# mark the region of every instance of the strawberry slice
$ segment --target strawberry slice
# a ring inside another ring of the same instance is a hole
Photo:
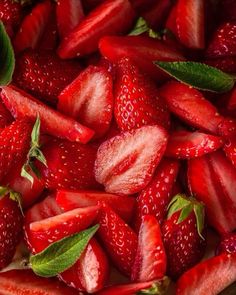
[[[14,48],[17,53],[24,50],[28,48],[32,48],[32,49],[36,48],[43,34],[47,24],[50,18],[50,15],[52,11],[52,6],[50,1],[46,0],[36,5],[31,12],[31,13],[26,16],[23,21],[16,35],[13,44],[14,42]]]
[[[202,262],[186,272],[182,276],[177,283],[177,288],[176,295],[206,295],[204,294],[213,295],[218,294],[222,291],[228,286],[232,284],[236,279],[236,254],[222,254],[222,255],[211,258]]]
[[[167,135],[165,130],[158,126],[146,126],[127,132],[122,133],[104,142],[100,147],[97,154],[97,158],[95,164],[95,176],[97,181],[105,186],[107,192],[125,194],[132,194],[137,192],[144,188],[148,184],[151,179],[155,169],[159,163],[164,153],[167,142]]]
[[[61,39],[62,39],[68,35],[81,21],[84,17],[84,13],[81,1],[79,0],[58,0],[57,3],[56,13],[57,15],[57,23],[59,32]]]
[[[56,201],[59,206],[65,211],[72,210],[76,208],[82,208],[90,206],[94,206],[101,202],[108,204],[117,214],[127,222],[131,220],[133,214],[135,202],[135,198],[131,197],[121,196],[95,191],[74,191],[58,190],[56,193]]]
[[[217,248],[217,250],[216,252],[221,254],[222,253],[236,253],[236,233],[230,233],[222,238]]]
[[[220,233],[225,233],[233,231],[236,227],[235,215],[236,213],[236,206],[235,197],[236,189],[235,185],[236,181],[236,174],[235,169],[229,161],[221,151],[218,151],[200,158],[192,159],[189,161],[188,168],[188,182],[190,191],[200,200],[206,205],[206,210],[209,223]]]
[[[230,138],[224,146],[224,150],[226,154],[226,155],[230,160],[236,169],[236,137],[232,137],[234,138]]]
[[[213,152],[223,146],[223,140],[219,137],[203,133],[196,131],[197,132],[179,131],[175,131],[170,135],[167,147],[165,154],[167,157],[171,157],[181,159],[188,159],[201,156],[205,154]]]
[[[122,58],[119,62],[117,66],[115,89],[115,109],[114,109],[116,121],[121,130],[125,131],[138,128],[142,126],[156,124],[168,128],[170,123],[169,120],[169,113],[164,100],[158,96],[158,91],[155,84],[146,76],[127,58]]]
[[[94,130],[97,138],[103,136],[109,128],[112,119],[113,99],[113,86],[111,74],[102,67],[89,66],[68,86],[63,90],[59,96],[58,108],[60,112],[79,120],[83,124]]]
[[[217,110],[210,102],[205,99],[201,93],[197,90],[179,82],[174,81],[170,81],[163,86],[159,91],[160,95],[165,99],[171,112],[172,112],[183,120],[191,126],[199,128],[207,131],[211,133],[218,133],[218,126],[222,120],[221,116],[218,114]]]
[[[134,264],[132,268],[132,273],[131,277],[133,281],[146,282],[151,280],[163,278],[166,272],[166,256],[159,224],[155,217],[152,215],[145,215],[142,220],[142,222],[139,233],[137,254],[136,255]]]
[[[235,110],[236,108],[236,87],[234,87],[234,88],[230,94],[230,96],[227,107],[229,110]],[[235,68],[236,70],[236,67]]]
[[[27,117],[31,119],[35,120],[38,114],[40,116],[42,127],[46,132],[52,135],[67,139],[71,141],[79,141],[85,143],[89,141],[93,135],[93,131],[88,128],[69,118],[52,109],[45,105],[41,102],[23,91],[13,86],[6,86],[2,88],[2,97],[3,101],[7,108],[11,111],[12,115],[16,118],[23,118]]]
[[[232,21],[232,23],[228,22],[221,25],[219,27],[215,32],[210,42],[206,52],[206,56],[209,58],[215,58],[222,57],[235,56],[236,54],[236,36],[235,38],[236,32],[236,23]]]
[[[176,20],[177,30],[178,36],[180,40],[186,47],[190,48],[199,49],[203,49],[205,45],[205,34],[204,30],[205,16],[205,9],[204,0],[178,0],[176,10]]]
[[[130,275],[132,266],[133,265],[136,253],[138,241],[137,235],[108,205],[103,204],[98,217],[98,221],[100,225],[98,232],[100,238],[103,243],[106,250],[112,260],[114,264],[120,271],[126,275]]]
[[[23,294],[46,295],[74,295],[79,294],[75,290],[66,286],[62,283],[54,279],[50,279],[44,278],[37,276],[30,270],[14,270],[0,273],[0,294],[16,295]]]
[[[163,80],[164,74],[152,63],[155,61],[177,61],[185,59],[181,53],[177,50],[165,44],[159,40],[151,38],[144,36],[124,36],[120,37],[116,36],[107,36],[102,38],[99,43],[99,47],[101,54],[109,60],[114,63],[118,63],[121,58],[126,57],[130,58],[138,67],[156,81],[160,82],[159,79]]]
[[[163,159],[159,165],[151,182],[142,190],[137,199],[136,216],[136,228],[138,229],[142,221],[142,216],[149,214],[154,215],[160,224],[161,224],[166,216],[167,212],[167,208],[173,194],[172,193],[177,176],[179,169],[179,164],[177,161],[168,159]]]
[[[107,0],[97,7],[66,37],[64,39],[58,49],[58,53],[61,58],[71,58],[86,55],[91,53],[97,50],[98,46],[99,39],[106,35],[126,33],[132,26],[135,16],[134,10],[132,9],[131,5],[128,0]]]

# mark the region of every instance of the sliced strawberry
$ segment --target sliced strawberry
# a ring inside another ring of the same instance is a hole
[[[142,216],[149,214],[154,215],[160,224],[161,224],[166,216],[167,212],[167,208],[173,194],[173,188],[179,169],[179,164],[176,160],[163,159],[158,167],[152,180],[148,185],[142,190],[137,199],[136,216],[136,228],[140,228],[139,227],[142,221]]]
[[[4,272],[0,273],[0,294],[17,295],[21,294],[48,295],[74,295],[79,294],[75,290],[66,286],[62,283],[54,279],[43,278],[35,275],[31,270],[11,270],[13,271]]]
[[[169,107],[170,111],[179,117],[191,126],[199,128],[207,131],[213,133],[218,133],[218,126],[222,119],[218,113],[216,108],[208,101],[207,101],[199,91],[195,89],[176,81],[170,81],[163,86],[160,90],[160,94],[166,101]]]
[[[147,125],[157,124],[167,128],[169,127],[169,112],[164,100],[158,96],[158,91],[155,84],[146,76],[127,58],[122,58],[117,65],[115,89],[115,109],[114,109],[116,121],[121,130],[125,131],[138,128]]]
[[[126,221],[130,221],[133,215],[135,200],[133,197],[120,196],[96,191],[72,191],[58,190],[56,194],[56,201],[61,208],[65,211],[72,210],[76,208],[82,208],[90,206],[94,206],[101,202],[108,204],[112,209]]]
[[[107,205],[103,204],[100,213],[98,217],[98,221],[100,225],[98,232],[100,238],[104,245],[107,252],[112,260],[114,264],[120,271],[126,275],[130,275],[132,266],[133,265],[137,248],[138,240],[137,236],[133,230]]]
[[[167,157],[171,157],[181,159],[188,159],[201,156],[205,154],[213,152],[223,146],[223,140],[219,137],[203,133],[196,131],[197,132],[180,131],[176,131],[170,135],[167,147],[165,154]]]
[[[217,251],[215,251],[219,254],[224,253],[236,253],[236,233],[230,233],[222,238],[219,245],[218,244]]]
[[[181,42],[188,48],[203,49],[205,45],[205,34],[204,30],[205,16],[205,11],[204,0],[178,0],[177,4],[176,13],[176,20],[177,30],[178,36]]]
[[[143,36],[125,36],[121,37],[115,36],[108,36],[101,38],[99,43],[99,47],[101,54],[113,63],[118,63],[120,59],[124,57],[128,57],[142,70],[146,73],[150,75],[153,79],[159,81],[160,78],[163,79],[163,73],[152,63],[155,61],[173,61],[184,60],[183,55],[177,50],[173,48],[156,39]]]
[[[57,3],[57,10],[56,8],[57,16],[57,20],[58,28],[60,36],[62,39],[68,35],[81,21],[84,17],[84,13],[81,1],[79,0],[59,0]]]
[[[231,56],[229,57],[223,57],[215,59],[208,59],[204,61],[205,63],[209,65],[217,68],[221,70],[222,71],[229,73],[236,73],[236,56]]]
[[[236,182],[236,174],[235,169],[222,152],[215,152],[211,154],[203,157],[190,160],[188,166],[188,176],[189,188],[194,195],[206,205],[207,218],[210,224],[221,233],[226,233],[232,231],[236,228],[235,214],[236,210],[235,194],[236,190],[235,184]]]
[[[94,130],[97,138],[103,136],[109,128],[111,122],[113,110],[113,86],[111,74],[102,67],[89,66],[68,86],[63,90],[59,97],[58,109],[65,114],[79,120],[83,124]]]
[[[236,278],[236,254],[222,254],[222,255],[205,260],[188,271],[181,277],[177,283],[177,288],[176,295],[191,295],[195,294],[200,295],[206,295],[204,294],[213,295],[218,294],[222,291],[228,286],[235,282]]]
[[[47,24],[49,20],[52,9],[52,6],[50,1],[47,0],[37,4],[33,9],[30,14],[27,15],[24,19],[15,37],[14,42],[14,47],[16,52],[19,52],[24,50],[28,48],[36,48],[39,41],[42,36]]]
[[[163,245],[161,232],[159,224],[155,217],[152,215],[145,215],[142,220],[142,222],[139,233],[137,254],[136,255],[134,264],[132,268],[132,275],[131,277],[133,281],[146,282],[151,280],[163,278],[166,272],[166,264],[167,266],[165,250]]]
[[[224,152],[225,150],[226,155],[230,160],[236,169],[236,137],[231,137],[233,138],[228,139],[225,145],[224,146]]]
[[[167,135],[164,129],[158,126],[145,126],[138,129],[123,133],[108,140],[101,145],[98,151],[95,166],[95,176],[97,181],[105,186],[107,192],[125,194],[132,194],[137,192],[144,188],[148,184],[151,179],[155,169],[159,163],[165,150],[167,141]]]
[[[230,94],[230,96],[227,107],[229,110],[235,110],[236,108],[236,87],[234,87],[234,88]]]
[[[87,247],[74,266],[59,275],[59,278],[64,281],[67,285],[75,287],[77,290],[84,291],[88,293],[92,293],[97,292],[102,289],[103,289],[106,282],[108,278],[109,272],[109,267],[108,260],[104,252],[101,247],[93,237],[90,241]]]
[[[93,131],[86,127],[71,119],[48,107],[38,100],[21,90],[13,86],[6,86],[2,88],[2,98],[5,104],[15,118],[23,118],[27,117],[31,119],[35,120],[38,114],[40,116],[42,127],[46,132],[54,136],[65,138],[72,141],[79,141],[85,143],[90,140],[93,135]]]
[[[7,109],[2,101],[1,96],[1,91],[0,94],[0,129],[3,128],[4,128],[12,123],[13,119],[12,115],[11,114],[8,109]]]
[[[226,118],[228,117],[224,118],[223,119],[221,123],[220,123],[218,127],[218,131],[220,135],[226,138],[229,138],[236,135],[236,120],[231,118]]]
[[[131,27],[135,18],[135,14],[128,0],[107,0],[96,8],[63,40],[58,50],[58,53],[61,58],[72,58],[77,56],[81,56],[89,54],[97,50],[98,46],[99,39],[105,35],[118,34],[127,32]]]

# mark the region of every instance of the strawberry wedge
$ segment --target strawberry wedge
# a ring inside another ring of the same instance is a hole
[[[67,117],[52,109],[47,106],[41,102],[25,92],[13,86],[6,86],[2,88],[2,100],[6,106],[10,111],[15,118],[23,118],[27,117],[33,120],[35,120],[38,114],[41,120],[43,130],[47,133],[51,135],[67,139],[67,140],[79,142],[83,143],[87,143],[92,137],[94,133],[92,130],[82,125],[76,121]]]
[[[98,46],[99,39],[104,36],[107,35],[124,33],[131,29],[135,16],[134,10],[132,9],[131,5],[128,0],[108,0],[105,1],[91,12],[69,35],[64,38],[58,49],[58,53],[60,57],[65,59],[70,58],[81,56],[89,54],[97,50]]]

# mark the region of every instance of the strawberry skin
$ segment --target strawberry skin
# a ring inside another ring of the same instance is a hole
[[[222,238],[219,245],[218,244],[217,251],[215,251],[219,254],[224,253],[236,253],[236,233],[230,233]]]
[[[213,59],[208,59],[204,61],[205,63],[209,65],[217,68],[224,72],[231,73],[236,73],[236,56],[227,56],[229,57],[224,57]]]
[[[59,56],[62,58],[71,58],[86,55],[91,53],[97,50],[98,46],[99,39],[105,35],[119,34],[127,32],[131,27],[135,18],[135,14],[128,0],[107,0],[97,7],[77,26],[75,28],[68,36],[66,36],[60,45],[58,51]]]
[[[230,160],[235,168],[236,168],[236,137],[235,137],[228,139],[224,147],[224,152],[225,150],[226,155]]]
[[[143,189],[148,184],[152,177],[155,169],[159,163],[165,151],[167,140],[166,130],[156,125],[154,126],[144,126],[140,128],[122,133],[104,142],[98,150],[95,166],[95,176],[97,181],[105,186],[106,191],[112,193],[125,194],[129,195],[137,192]]]
[[[166,105],[162,98],[158,97],[158,91],[152,81],[146,76],[127,58],[122,58],[117,65],[117,71],[115,87],[115,109],[114,109],[116,121],[120,129],[124,131],[135,129],[145,125],[157,124],[167,128],[169,127],[169,113]]]
[[[218,294],[231,284],[236,281],[236,254],[224,254],[211,258],[200,263],[191,269],[184,273],[177,283],[177,288],[176,295],[203,295],[207,294],[210,295],[214,295]]]
[[[3,128],[4,128],[12,123],[13,119],[13,116],[12,118],[11,114],[5,106],[1,99],[1,91],[0,93],[0,129]]]

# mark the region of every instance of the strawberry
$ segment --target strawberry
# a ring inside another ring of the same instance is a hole
[[[186,272],[182,276],[177,283],[177,288],[176,295],[203,295],[207,294],[210,295],[214,295],[218,294],[231,284],[236,281],[236,254],[222,254],[222,255],[215,257],[209,259],[202,262]]]
[[[220,135],[226,138],[231,138],[231,137],[236,135],[236,120],[228,117],[225,118],[224,117],[221,123],[220,123],[218,127],[218,131]]]
[[[143,72],[148,74],[152,78],[160,83],[159,80],[164,78],[163,73],[152,63],[155,61],[173,61],[184,60],[184,58],[180,52],[174,48],[172,48],[159,40],[151,38],[144,36],[107,36],[100,39],[99,43],[99,47],[101,54],[109,60],[114,63],[118,63],[121,58],[126,57],[130,58]]]
[[[60,112],[79,120],[83,124],[94,130],[97,138],[103,136],[109,128],[112,119],[113,105],[113,86],[111,74],[102,67],[89,66],[68,86],[63,90],[59,96],[58,108]]]
[[[64,281],[67,285],[75,287],[78,290],[90,293],[98,292],[99,290],[103,289],[106,282],[108,278],[109,272],[108,273],[109,267],[108,260],[104,252],[98,242],[93,237],[90,241],[87,247],[74,266],[59,275],[59,278]]]
[[[116,121],[120,129],[124,131],[135,129],[147,125],[157,124],[167,128],[169,127],[169,113],[164,101],[158,97],[158,91],[154,83],[146,76],[127,58],[122,58],[117,65],[117,76],[115,86],[115,109],[114,109]]]
[[[236,56],[230,56],[228,57],[223,57],[215,59],[208,59],[203,62],[207,64],[209,65],[217,68],[224,72],[231,73],[236,73]]]
[[[225,253],[236,253],[236,233],[230,233],[222,238],[217,248],[217,252],[218,254]]]
[[[0,129],[4,128],[12,123],[13,119],[13,117],[12,117],[10,112],[8,110],[3,103],[1,99],[1,91],[0,93]]]
[[[98,221],[100,225],[98,232],[98,234],[107,252],[112,260],[114,264],[120,271],[126,275],[130,275],[132,266],[133,265],[136,253],[138,241],[137,235],[108,205],[103,204],[100,213],[98,217]]]
[[[165,154],[168,157],[172,157],[180,159],[188,159],[201,156],[205,154],[213,152],[223,146],[223,140],[219,137],[212,135],[207,134],[196,131],[197,132],[179,131],[175,131],[170,135],[167,147]]]
[[[215,32],[212,38],[206,51],[206,54],[207,58],[213,58],[224,57],[235,56],[236,54],[236,23],[234,22],[230,23],[230,21],[219,26],[217,30]]]
[[[162,230],[165,248],[168,261],[168,272],[171,277],[175,279],[182,275],[187,270],[199,262],[204,255],[206,243],[205,238],[205,233],[204,210],[204,206],[191,197],[189,198],[184,195],[178,195],[170,202],[167,220],[163,223]]]
[[[16,295],[23,294],[46,295],[74,295],[79,294],[75,290],[66,286],[62,283],[53,279],[44,278],[37,276],[30,270],[11,270],[13,271],[2,272],[0,275],[0,293],[3,294]]]
[[[185,122],[191,126],[199,128],[207,131],[211,133],[218,133],[218,126],[222,120],[221,116],[218,113],[216,108],[208,101],[204,97],[201,92],[197,90],[179,82],[174,81],[170,81],[163,86],[160,90],[160,94],[166,101],[171,112],[181,118]]]
[[[14,48],[17,53],[18,53],[28,48],[32,48],[32,49],[36,48],[43,34],[47,24],[50,18],[50,15],[52,11],[52,6],[50,1],[49,0],[45,0],[45,1],[38,3],[32,10],[30,14],[26,15],[14,39]]]
[[[14,83],[20,88],[30,93],[40,99],[44,101],[48,102],[52,105],[56,104],[58,96],[62,90],[76,78],[79,73],[80,69],[80,65],[78,63],[70,61],[64,61],[60,60],[57,56],[50,51],[41,51],[40,52],[36,51],[27,51],[20,55],[16,63],[16,68],[14,76]]]
[[[53,139],[42,148],[43,154],[45,155],[47,166],[39,164],[38,167],[42,178],[45,182],[46,187],[50,189],[71,189],[75,190],[82,189],[97,187],[97,184],[94,178],[94,174],[93,170],[94,166],[94,162],[96,157],[96,149],[91,146],[87,145],[86,146],[78,143],[70,143],[72,142],[57,139]]]
[[[140,191],[149,183],[154,173],[155,169],[159,163],[165,151],[167,140],[167,135],[164,129],[156,125],[157,126],[144,126],[140,128],[122,133],[104,142],[98,150],[95,166],[95,176],[97,181],[105,186],[106,191],[111,193],[126,194],[132,194]]]
[[[226,144],[224,146],[224,150],[226,154],[226,155],[230,160],[235,168],[236,168],[236,138],[235,136],[227,140]]]
[[[204,33],[205,11],[204,0],[178,0],[176,8],[176,23],[178,36],[180,40],[186,47],[196,49],[203,49],[205,45],[205,31]]]
[[[188,182],[190,191],[200,200],[206,205],[207,218],[210,224],[219,232],[224,234],[232,231],[236,229],[236,220],[235,222],[236,206],[235,197],[236,189],[235,185],[236,181],[236,170],[226,157],[220,150],[211,154],[201,157],[202,158],[191,159],[188,164]]]
[[[60,45],[58,51],[59,56],[62,58],[71,58],[79,56],[83,56],[91,53],[97,50],[98,44],[100,38],[106,35],[118,34],[127,32],[131,27],[135,18],[135,14],[128,0],[107,0],[97,7],[77,26],[74,29],[68,36],[66,36]]]
[[[230,95],[227,107],[229,110],[235,110],[236,108],[236,87],[234,87],[230,94]]]
[[[167,19],[165,27],[169,30],[177,37],[178,37],[177,26],[176,21],[177,9],[177,5],[174,5],[171,10]]]
[[[95,191],[75,191],[57,190],[56,195],[56,201],[58,205],[63,209],[61,210],[67,211],[72,210],[76,208],[82,208],[90,206],[94,206],[102,202],[107,204],[122,218],[126,221],[130,221],[132,217],[134,209],[135,202],[135,198],[131,197],[121,196]]]
[[[84,7],[86,11],[90,11],[94,9],[97,6],[106,1],[107,0],[82,0],[83,7]]]
[[[153,178],[149,184],[142,190],[137,199],[136,216],[136,228],[140,228],[139,227],[142,221],[142,217],[149,214],[154,215],[159,223],[161,224],[165,218],[167,213],[167,208],[172,196],[173,196],[172,192],[173,188],[179,169],[179,164],[176,160],[163,159],[157,169]]]
[[[57,23],[59,32],[61,39],[62,39],[68,35],[81,21],[84,17],[84,13],[81,1],[79,0],[59,0],[57,3],[56,13],[57,15]]]
[[[138,247],[137,252],[132,270],[132,274],[131,277],[133,281],[144,282],[150,281],[155,279],[159,279],[163,278],[166,272],[166,256],[159,224],[155,217],[152,215],[145,215],[142,220],[138,238]]]
[[[221,19],[224,21],[236,21],[236,1],[234,0],[225,0],[220,2],[220,9]]]
[[[2,91],[1,95],[4,103],[11,112],[15,118],[23,118],[27,117],[33,120],[39,115],[42,124],[42,128],[48,133],[52,135],[67,139],[71,141],[80,141],[84,143],[90,140],[93,135],[93,131],[86,127],[71,119],[48,107],[38,100],[34,98],[25,92],[13,86],[6,86],[2,87]]]

